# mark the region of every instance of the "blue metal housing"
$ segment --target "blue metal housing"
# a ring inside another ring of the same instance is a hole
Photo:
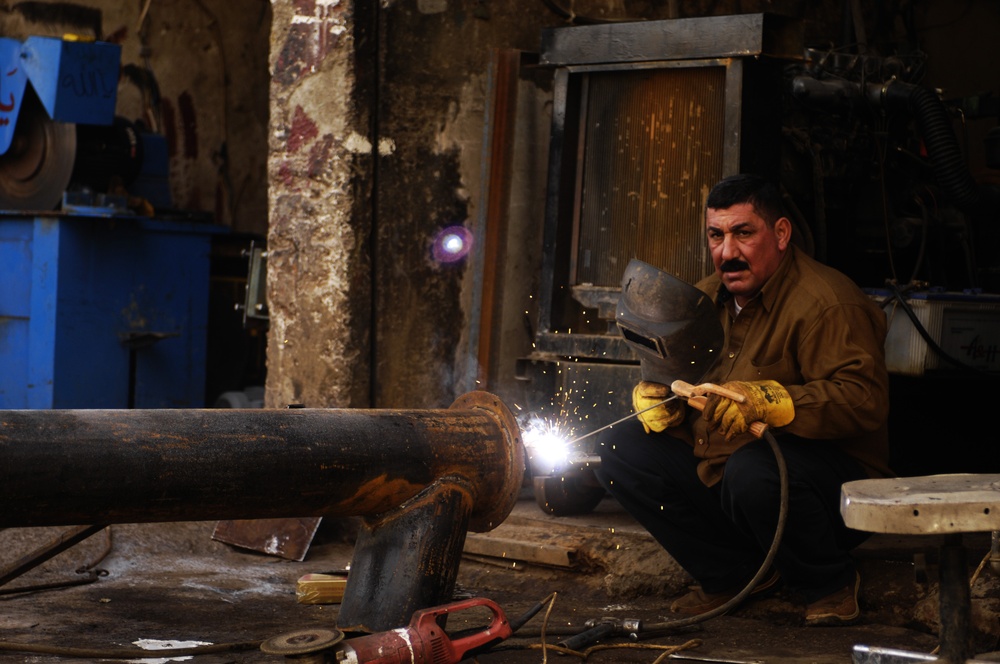
[[[81,124],[109,125],[113,122],[117,96],[121,51],[120,45],[103,42],[78,42],[55,38],[33,36],[22,42],[0,36],[0,154],[5,154],[10,146],[28,81],[53,121]]]
[[[22,67],[43,105],[53,120],[81,124],[109,125],[113,121],[117,94],[121,49],[120,45],[103,42],[80,42],[48,37],[32,36],[25,40],[20,56]]]
[[[126,217],[45,216],[41,217],[0,217],[0,409],[75,408],[196,408],[204,405],[211,237],[227,229],[217,225]]]

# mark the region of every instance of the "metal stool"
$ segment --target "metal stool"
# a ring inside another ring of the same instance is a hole
[[[1000,531],[1000,474],[946,474],[929,476],[862,480],[845,483],[842,487],[841,513],[848,527],[865,532],[905,535],[944,535],[940,550],[939,582],[940,654],[937,661],[961,664],[973,656],[971,640],[971,602],[966,551],[962,539],[962,533]]]

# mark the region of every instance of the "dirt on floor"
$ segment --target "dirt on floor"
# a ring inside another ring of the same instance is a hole
[[[658,636],[639,630],[639,639],[616,633],[568,652],[557,650],[557,644],[584,630],[588,621],[629,620],[652,626],[671,620],[668,604],[691,580],[613,501],[605,500],[591,515],[558,518],[542,513],[530,498],[520,501],[507,521],[491,533],[469,533],[455,597],[485,597],[497,603],[509,620],[519,621],[536,611],[513,636],[475,658],[484,664],[586,660],[652,664],[668,656],[677,661],[848,663],[858,646],[930,654],[937,647],[933,545],[916,549],[908,542],[883,542],[858,552],[865,579],[861,598],[864,614],[855,626],[807,629],[801,622],[801,604],[784,590],[747,604],[725,615]],[[304,605],[296,599],[297,580],[304,574],[343,569],[351,564],[356,519],[322,521],[303,561],[295,562],[225,544],[212,539],[215,522],[115,525],[96,534],[0,588],[0,661],[36,663],[73,662],[278,662],[286,657],[262,652],[259,644],[294,632],[336,629],[338,604]],[[997,650],[999,584],[987,565],[973,590],[977,654]],[[62,532],[58,528],[0,530],[0,568],[6,568]],[[449,615],[446,631],[455,640],[482,631],[484,616],[471,610]],[[152,649],[181,646],[201,649],[192,656]],[[973,564],[982,556],[980,539],[969,550]],[[38,588],[42,584],[62,584],[69,581],[80,585]],[[10,592],[30,585],[32,592]]]

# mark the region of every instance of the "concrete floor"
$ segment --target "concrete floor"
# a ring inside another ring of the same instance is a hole
[[[286,561],[212,540],[214,522],[120,525],[99,533],[0,589],[77,578],[76,569],[103,557],[97,567],[108,572],[92,584],[26,593],[0,594],[0,661],[39,663],[63,662],[186,661],[153,651],[141,656],[135,652],[143,643],[194,642],[217,644],[254,643],[300,629],[335,627],[337,605],[307,605],[296,602],[296,580],[303,574],[345,568],[352,558],[353,520],[324,520],[303,562]],[[529,496],[521,500],[505,523],[489,533],[469,535],[466,551],[476,551],[461,562],[457,595],[493,598],[513,620],[555,592],[555,598],[510,639],[477,660],[485,664],[553,661],[558,655],[542,648],[542,628],[547,646],[580,629],[587,620],[607,617],[640,619],[649,624],[669,620],[668,602],[691,580],[611,499],[586,516],[556,518],[543,513]],[[609,639],[587,657],[587,662],[653,662],[669,647],[687,646],[677,656],[775,663],[783,662],[850,663],[855,645],[930,653],[935,647],[936,596],[933,543],[881,539],[857,551],[865,579],[861,597],[864,614],[857,625],[838,628],[807,628],[801,625],[801,605],[783,591],[676,634],[633,643],[623,639]],[[977,652],[995,652],[1000,628],[1000,584],[987,565],[973,591]],[[61,529],[13,529],[0,532],[0,563],[3,567],[57,534]],[[192,661],[205,664],[282,661],[252,645],[245,649],[198,655]],[[12,644],[117,652],[56,654],[19,651]],[[989,537],[970,540],[970,572],[988,548]],[[470,619],[462,613],[448,623],[449,634],[463,628]],[[546,565],[517,559],[545,558]]]

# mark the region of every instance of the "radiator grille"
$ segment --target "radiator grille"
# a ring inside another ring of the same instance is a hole
[[[725,66],[696,66],[676,68],[591,73],[583,129],[584,156],[582,164],[579,219],[574,268],[575,283],[617,287],[629,259],[637,257],[693,284],[710,271],[703,229],[703,203],[710,187],[722,177],[725,128]]]

